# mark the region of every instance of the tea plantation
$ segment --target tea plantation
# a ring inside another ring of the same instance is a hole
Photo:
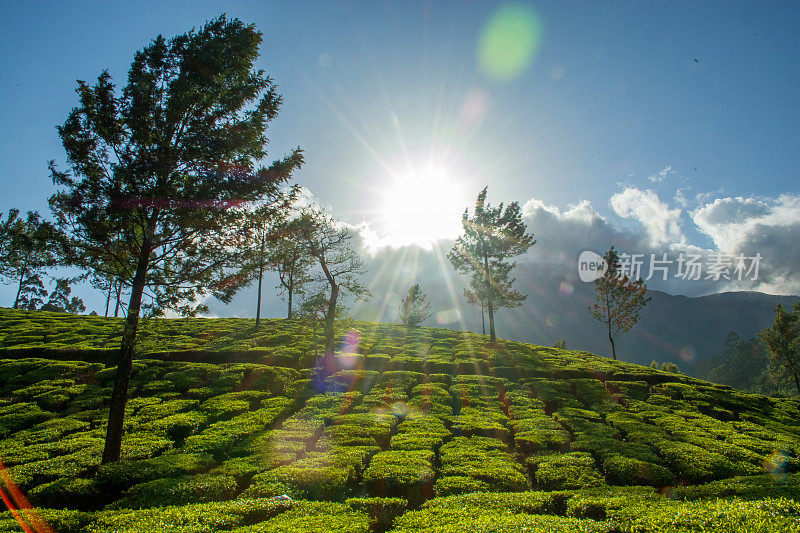
[[[762,397],[719,385],[588,354],[507,341],[490,348],[484,336],[442,329],[406,330],[393,324],[356,323],[341,332],[340,352],[327,359],[317,355],[312,333],[293,321],[269,320],[256,329],[253,321],[241,319],[145,320],[131,384],[121,462],[100,466],[108,403],[114,376],[113,359],[123,322],[116,319],[0,309],[0,487],[7,498],[24,493],[34,508],[0,514],[0,531],[37,531],[95,532],[108,531],[241,532],[557,532],[800,531],[800,400]]]

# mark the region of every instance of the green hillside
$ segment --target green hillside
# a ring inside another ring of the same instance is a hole
[[[771,398],[590,354],[506,341],[490,348],[482,335],[424,327],[410,332],[396,325],[358,322],[341,331],[341,352],[324,360],[317,359],[313,332],[292,321],[269,320],[256,331],[254,321],[241,319],[146,320],[132,377],[121,463],[99,466],[114,369],[109,367],[121,332],[122,320],[0,309],[0,457],[4,464],[0,484],[7,496],[19,488],[37,509],[21,512],[33,527],[47,522],[57,531],[234,531],[238,532],[377,531],[416,532],[515,531],[800,531],[800,400]],[[0,531],[23,531],[11,512],[0,513]]]

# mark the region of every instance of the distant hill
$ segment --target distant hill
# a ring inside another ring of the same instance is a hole
[[[651,290],[652,300],[642,312],[640,323],[616,341],[618,357],[622,360],[648,365],[652,360],[677,363],[683,370],[722,353],[728,332],[735,332],[746,339],[773,322],[775,305],[791,306],[800,296],[778,296],[755,292],[729,292],[697,297],[690,297]],[[520,308],[500,310],[496,315],[497,334],[501,337],[549,346],[565,337],[568,348],[584,350],[601,355],[610,355],[610,348],[601,324],[593,320],[587,308],[594,303],[594,284],[581,282],[571,274],[553,274],[527,264],[520,264],[514,272],[517,278],[516,287],[528,297]],[[393,263],[404,264],[399,258],[382,258],[386,267],[370,270],[370,286],[388,289],[395,292],[387,298],[381,293],[371,302],[356,306],[355,314],[358,319],[397,322],[396,304],[413,281],[421,283],[423,289],[429,296],[433,309],[440,312],[425,324],[481,332],[480,310],[467,304],[463,296],[463,280],[449,269],[446,258],[441,263],[421,264],[411,273],[407,267],[392,267]]]

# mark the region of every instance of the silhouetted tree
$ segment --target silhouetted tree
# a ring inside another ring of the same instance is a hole
[[[307,285],[313,281],[311,274],[314,259],[309,253],[301,238],[299,219],[292,219],[282,226],[271,250],[270,263],[276,269],[279,279],[278,289],[280,295],[287,300],[287,319],[291,319],[294,315],[293,302],[296,297],[304,295]]]
[[[408,328],[414,328],[432,316],[431,308],[426,296],[422,291],[419,284],[413,284],[410,288],[407,294],[402,301],[400,309],[400,322]]]
[[[242,286],[247,285],[255,279],[257,284],[256,327],[260,325],[262,296],[262,287],[264,272],[273,268],[272,257],[277,243],[287,228],[286,216],[296,196],[297,189],[294,187],[288,190],[273,194],[246,212],[246,226],[244,230],[246,237],[242,241],[242,257],[238,273],[231,278],[232,282]]]
[[[800,393],[800,301],[794,304],[792,312],[787,312],[780,303],[776,308],[776,314],[773,325],[759,332],[758,338],[765,344],[769,357],[771,371],[779,375],[787,376],[793,380],[799,395]]]
[[[13,209],[8,212],[6,220],[0,222],[0,233],[2,240],[0,251],[0,278],[5,283],[17,283],[17,289],[13,308],[35,309],[43,303],[42,299],[48,295],[41,277],[48,268],[57,265],[63,250],[63,242],[55,227],[50,222],[42,220],[38,212],[29,211],[24,219],[19,216],[19,210]]]
[[[366,298],[370,293],[359,279],[367,270],[362,259],[350,243],[351,234],[348,229],[338,224],[328,215],[321,210],[312,208],[304,211],[298,220],[299,233],[309,253],[315,259],[322,272],[315,278],[318,283],[328,284],[329,292],[325,314],[325,324],[324,331],[326,356],[334,351],[334,325],[337,307],[342,291],[346,291],[358,298]]]
[[[456,270],[466,274],[478,274],[482,276],[483,286],[478,293],[473,286],[474,300],[485,302],[489,319],[490,341],[496,342],[494,310],[500,307],[518,307],[526,297],[511,287],[515,280],[509,276],[516,263],[509,262],[510,258],[523,254],[536,242],[532,235],[526,233],[526,226],[522,220],[521,210],[518,202],[511,203],[505,209],[502,203],[497,207],[486,204],[487,187],[479,193],[471,218],[467,209],[462,218],[464,234],[457,239],[449,255],[450,260]]]
[[[71,293],[71,289],[70,285],[77,280],[66,278],[58,278],[56,282],[55,288],[50,294],[48,302],[41,306],[41,310],[46,311],[63,312],[76,314],[84,312],[86,308],[81,298],[74,296],[70,297]]]
[[[646,286],[641,278],[633,281],[621,272],[618,254],[613,247],[603,256],[607,265],[607,269],[603,276],[595,280],[596,303],[588,308],[594,318],[600,322],[606,327],[612,350],[612,356],[616,361],[616,355],[614,339],[617,335],[623,334],[628,331],[638,322],[641,309],[652,299],[646,296]]]
[[[75,263],[86,269],[115,275],[119,266],[131,288],[111,402],[103,463],[119,460],[125,406],[142,301],[147,288],[154,313],[169,308],[187,316],[208,309],[197,301],[211,294],[228,301],[237,287],[229,282],[229,272],[239,253],[245,206],[276,193],[303,159],[299,149],[267,168],[258,166],[265,155],[267,125],[277,114],[281,100],[271,79],[253,67],[263,38],[254,26],[223,16],[170,40],[160,36],[134,56],[124,88],[119,95],[107,70],[100,75],[93,86],[79,80],[77,90],[80,103],[58,129],[71,172],[61,172],[50,162],[53,181],[61,190],[50,198],[51,208],[79,254]],[[113,272],[103,271],[110,263],[116,266]]]

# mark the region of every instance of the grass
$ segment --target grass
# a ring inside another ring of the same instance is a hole
[[[800,400],[762,397],[695,379],[587,354],[508,341],[489,347],[483,335],[422,327],[411,332],[391,324],[355,323],[356,350],[318,361],[310,334],[293,321],[269,320],[256,330],[253,321],[234,319],[147,320],[133,368],[121,462],[99,466],[114,368],[108,365],[119,342],[120,320],[0,309],[0,457],[4,465],[0,485],[7,494],[16,486],[28,496],[41,519],[59,531],[409,531],[704,531],[797,531],[800,527]],[[8,511],[0,515],[0,532],[21,530]]]

